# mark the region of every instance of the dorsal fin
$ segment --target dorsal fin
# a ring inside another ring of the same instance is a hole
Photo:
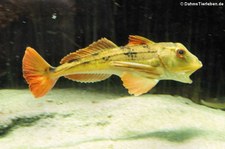
[[[69,54],[63,58],[60,62],[60,64],[61,64],[72,61],[77,60],[86,56],[97,53],[103,50],[108,49],[116,48],[118,46],[111,41],[105,38],[101,38],[101,39],[95,42],[94,42],[87,47],[79,50],[75,52]]]
[[[151,44],[156,43],[144,37],[136,35],[129,35],[129,41],[127,45],[134,45],[147,44]]]

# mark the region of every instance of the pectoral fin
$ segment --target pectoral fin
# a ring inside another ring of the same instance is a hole
[[[141,74],[146,76],[145,77],[153,79],[155,79],[159,77],[161,73],[157,70],[158,69],[149,65],[137,63],[130,62],[118,61],[114,61],[110,63],[112,64],[111,65],[118,68],[123,70],[126,71],[136,71],[136,73],[143,73]]]
[[[130,62],[118,61],[113,61],[111,64],[116,67],[131,68],[136,69],[134,68],[139,69],[151,69],[152,67],[148,65],[144,64]]]
[[[125,72],[121,75],[121,79],[123,82],[124,87],[128,89],[129,94],[135,94],[133,95],[138,96],[147,92],[153,88],[158,82],[158,80],[154,79],[150,79],[138,76],[139,75],[135,75],[130,73]]]

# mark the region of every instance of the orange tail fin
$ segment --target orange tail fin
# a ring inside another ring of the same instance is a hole
[[[31,47],[27,47],[23,59],[22,66],[23,72],[23,76],[29,85],[29,87],[32,93],[36,98],[44,96],[54,85],[56,82],[58,78],[55,78],[51,77],[52,71],[51,73],[51,68],[53,68],[32,48]]]

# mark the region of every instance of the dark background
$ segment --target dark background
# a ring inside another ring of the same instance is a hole
[[[224,6],[180,6],[181,1],[151,0],[44,0],[46,1],[38,0],[0,0],[0,88],[27,88],[27,85],[22,76],[21,67],[22,59],[26,46],[30,46],[34,48],[53,66],[57,66],[61,58],[67,54],[80,48],[86,46],[102,37],[106,37],[118,45],[123,45],[127,43],[127,39],[129,34],[140,35],[157,42],[164,41],[181,42],[194,54],[202,61],[204,67],[194,73],[191,77],[194,81],[191,85],[172,81],[160,81],[158,85],[153,89],[152,93],[164,93],[183,96],[191,98],[197,102],[201,99],[210,100],[216,99],[222,101],[225,97],[225,68],[224,64],[225,31],[225,19]],[[116,92],[115,90],[121,90],[125,93],[127,92],[122,86],[121,80],[117,77],[112,77],[106,81],[94,84],[82,84],[62,79],[58,81],[56,87],[93,88],[100,87],[101,91]],[[213,2],[223,2],[221,1],[210,1]]]

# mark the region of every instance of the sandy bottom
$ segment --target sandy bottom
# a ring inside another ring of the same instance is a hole
[[[193,103],[189,99],[167,95],[144,95],[139,97],[120,95],[107,94],[93,91],[85,91],[73,89],[55,89],[46,96],[38,100],[34,98],[28,90],[0,90],[0,148],[3,149],[81,149],[210,149],[225,148],[225,112],[220,110],[213,109]]]

